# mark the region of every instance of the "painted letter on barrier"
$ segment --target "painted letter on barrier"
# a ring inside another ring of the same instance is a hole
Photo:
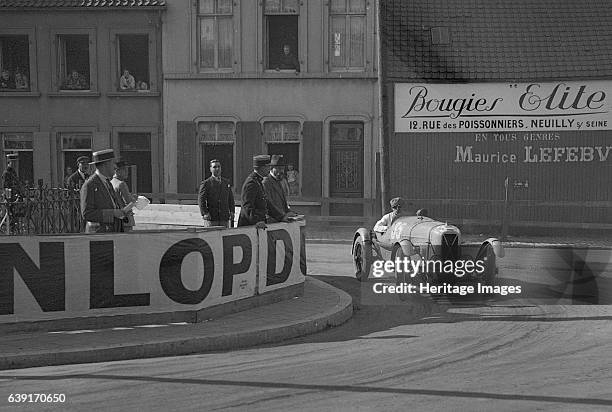
[[[150,294],[146,293],[138,294],[132,294],[114,295],[114,246],[113,241],[90,241],[90,309],[122,307],[145,306],[150,306]]]
[[[252,256],[252,245],[249,237],[244,234],[223,236],[223,279],[222,296],[228,296],[232,294],[233,276],[239,274],[247,272],[251,264]],[[234,263],[234,248],[239,246],[242,250],[242,260],[238,263]]]
[[[161,261],[159,270],[160,282],[162,288],[167,296],[175,302],[183,304],[197,304],[203,301],[207,297],[212,285],[214,274],[214,257],[211,248],[205,240],[197,238],[193,238],[180,241],[171,246],[164,255]],[[184,257],[193,252],[198,252],[202,257],[204,269],[202,286],[197,290],[193,291],[186,288],[182,282],[181,275],[181,268]]]
[[[300,226],[300,269],[302,274],[305,275],[307,274],[306,247],[306,227],[304,226]]]
[[[285,282],[290,275],[293,261],[293,249],[290,235],[285,229],[279,229],[277,230],[268,230],[267,233],[268,248],[267,271],[266,286],[269,286]],[[283,267],[280,273],[275,273],[276,259],[276,241],[283,241],[285,254]]]
[[[24,250],[19,243],[0,243],[0,315],[14,314],[14,268],[19,273],[22,279],[40,306],[43,312],[60,311],[65,311],[65,275],[64,244],[60,242],[41,242],[39,247],[40,269],[36,265]]]

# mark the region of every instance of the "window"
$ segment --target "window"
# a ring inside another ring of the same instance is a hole
[[[209,167],[210,160],[217,159],[221,161],[222,169],[222,176],[228,179],[234,184],[234,160],[235,122],[228,121],[214,122],[198,122],[198,137],[200,144],[200,151],[202,170],[202,176],[205,180],[210,174]]]
[[[29,43],[27,35],[18,35],[14,36],[0,36],[0,91],[30,91],[30,87],[29,76],[30,72],[29,55]]]
[[[199,32],[199,65],[201,69],[206,69],[210,70],[219,69],[231,69],[233,64],[233,4],[232,0],[199,0],[198,18]]]
[[[121,159],[132,165],[128,177],[127,183],[132,193],[140,192],[143,193],[152,193],[152,176],[151,137],[151,133],[124,133],[122,132],[118,134]]]
[[[301,124],[297,122],[264,122],[264,139],[267,145],[267,152],[271,155],[282,155],[286,166],[285,173],[288,183],[290,196],[298,196],[301,194],[300,163]]]
[[[2,133],[2,144],[3,152],[2,156],[5,161],[6,155],[10,153],[17,153],[18,155],[16,170],[21,181],[29,187],[34,186],[33,159],[32,133]]]
[[[330,64],[332,70],[345,70],[356,69],[363,70],[365,67],[365,48],[366,18],[366,0],[331,0],[330,7]]]
[[[266,69],[274,70],[291,70],[300,71],[298,43],[298,30],[299,4],[298,0],[266,0],[264,12],[265,16],[267,51],[266,49],[267,61]]]
[[[120,91],[145,91],[150,89],[149,52],[149,40],[148,35],[139,34],[129,35],[123,34],[117,36],[118,54],[118,79],[117,89]]]
[[[89,36],[86,34],[72,34],[68,35],[58,35],[58,79],[61,90],[90,90],[90,63]]]
[[[81,156],[86,156],[91,158],[92,150],[91,151],[92,143],[91,133],[60,133],[60,141],[62,154],[60,167],[63,171],[64,183],[67,177],[75,171],[77,166],[77,158]]]

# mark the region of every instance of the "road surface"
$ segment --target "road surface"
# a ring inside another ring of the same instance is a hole
[[[355,316],[345,325],[322,333],[274,345],[230,352],[177,357],[29,369],[0,372],[0,408],[10,410],[181,410],[214,411],[218,410],[281,411],[304,410],[432,410],[559,411],[612,410],[612,307],[610,303],[609,252],[594,252],[514,250],[501,263],[501,283],[521,285],[523,292],[518,296],[485,296],[457,298],[416,296],[404,303],[393,297],[371,298],[371,282],[361,284],[351,277],[350,246],[342,244],[308,245],[309,272],[352,294],[355,305]],[[63,405],[8,405],[7,398],[10,393],[65,393],[67,400]]]

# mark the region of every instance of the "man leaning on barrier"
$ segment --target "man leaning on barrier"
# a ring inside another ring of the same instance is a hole
[[[80,192],[81,202],[81,212],[85,223],[85,233],[124,232],[123,226],[127,219],[127,212],[120,208],[121,203],[117,197],[110,180],[113,175],[115,157],[113,149],[106,149],[93,153],[91,165],[95,165],[96,171],[85,182],[81,188]]]

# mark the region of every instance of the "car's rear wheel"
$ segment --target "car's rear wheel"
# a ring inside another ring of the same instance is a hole
[[[358,280],[363,282],[367,280],[369,275],[370,270],[372,263],[372,256],[371,249],[369,250],[367,249],[368,245],[366,245],[364,240],[362,236],[358,236],[354,244],[353,257],[353,261],[354,265],[355,275]]]
[[[493,247],[488,243],[481,247],[477,256],[476,255],[476,260],[482,260],[484,265],[484,271],[481,276],[484,281],[486,285],[494,285],[496,276],[497,275],[496,256]]]

